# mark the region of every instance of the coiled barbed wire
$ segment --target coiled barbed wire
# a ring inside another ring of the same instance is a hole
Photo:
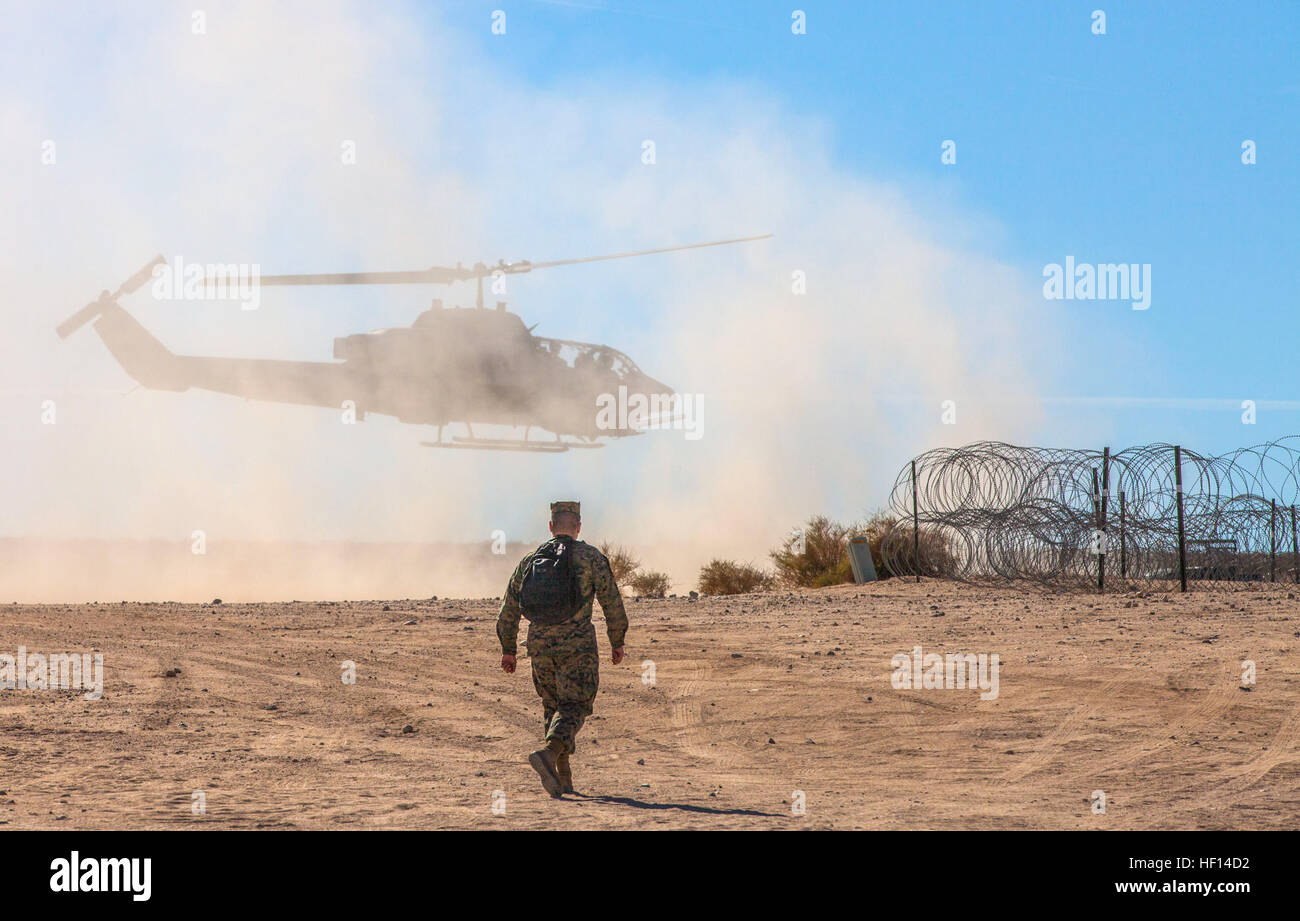
[[[1134,583],[1160,588],[1178,588],[1183,571],[1191,588],[1255,581],[1298,581],[1295,520],[1300,502],[1300,435],[1290,437],[1212,457],[1180,448],[1183,495],[1184,563],[1180,566],[1175,446],[1159,443],[1115,452],[1029,447],[990,442],[926,452],[915,459],[915,492],[911,462],[900,471],[889,500],[894,523],[880,541],[885,568],[897,575],[925,575],[963,580],[1029,580],[1056,587],[1099,587],[1133,587]]]

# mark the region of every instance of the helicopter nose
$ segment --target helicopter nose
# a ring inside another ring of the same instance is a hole
[[[671,387],[639,371],[626,382],[630,392],[639,392],[647,395],[654,394],[670,394],[674,392]]]

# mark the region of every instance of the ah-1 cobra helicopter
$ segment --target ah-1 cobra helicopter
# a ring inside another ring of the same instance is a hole
[[[437,426],[436,441],[421,443],[429,447],[557,453],[576,448],[600,448],[599,438],[641,434],[640,428],[598,428],[597,398],[626,386],[628,393],[665,394],[671,389],[642,372],[627,355],[609,346],[537,336],[499,300],[494,311],[483,308],[483,279],[525,273],[542,268],[662,253],[765,239],[768,235],[540,263],[520,262],[432,268],[412,271],[260,276],[261,286],[407,284],[447,284],[473,280],[478,283],[475,308],[443,308],[438,300],[408,327],[384,329],[334,339],[334,363],[174,355],[116,302],[146,284],[165,261],[159,256],[110,294],[107,290],[56,328],[64,340],[89,321],[124,370],[145,388],[175,391],[197,388],[266,401],[339,408],[351,400],[358,420],[370,413],[394,416],[401,422]],[[525,427],[523,439],[494,439],[475,436],[473,424]],[[463,422],[469,435],[443,439],[443,427]],[[529,440],[533,427],[555,434],[554,440]]]

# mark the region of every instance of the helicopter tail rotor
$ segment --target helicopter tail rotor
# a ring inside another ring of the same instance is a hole
[[[137,290],[152,278],[154,266],[167,264],[165,259],[160,254],[129,278],[114,292],[110,294],[107,290],[103,291],[98,298],[76,312],[56,327],[56,332],[61,339],[66,339],[84,325],[97,317],[106,309],[115,303],[117,298]]]

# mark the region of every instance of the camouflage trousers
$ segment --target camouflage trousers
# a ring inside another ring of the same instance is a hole
[[[559,739],[571,755],[575,750],[575,737],[592,710],[598,687],[599,657],[595,649],[567,653],[561,656],[531,656],[533,682],[536,692],[542,700],[544,709],[545,739]]]

